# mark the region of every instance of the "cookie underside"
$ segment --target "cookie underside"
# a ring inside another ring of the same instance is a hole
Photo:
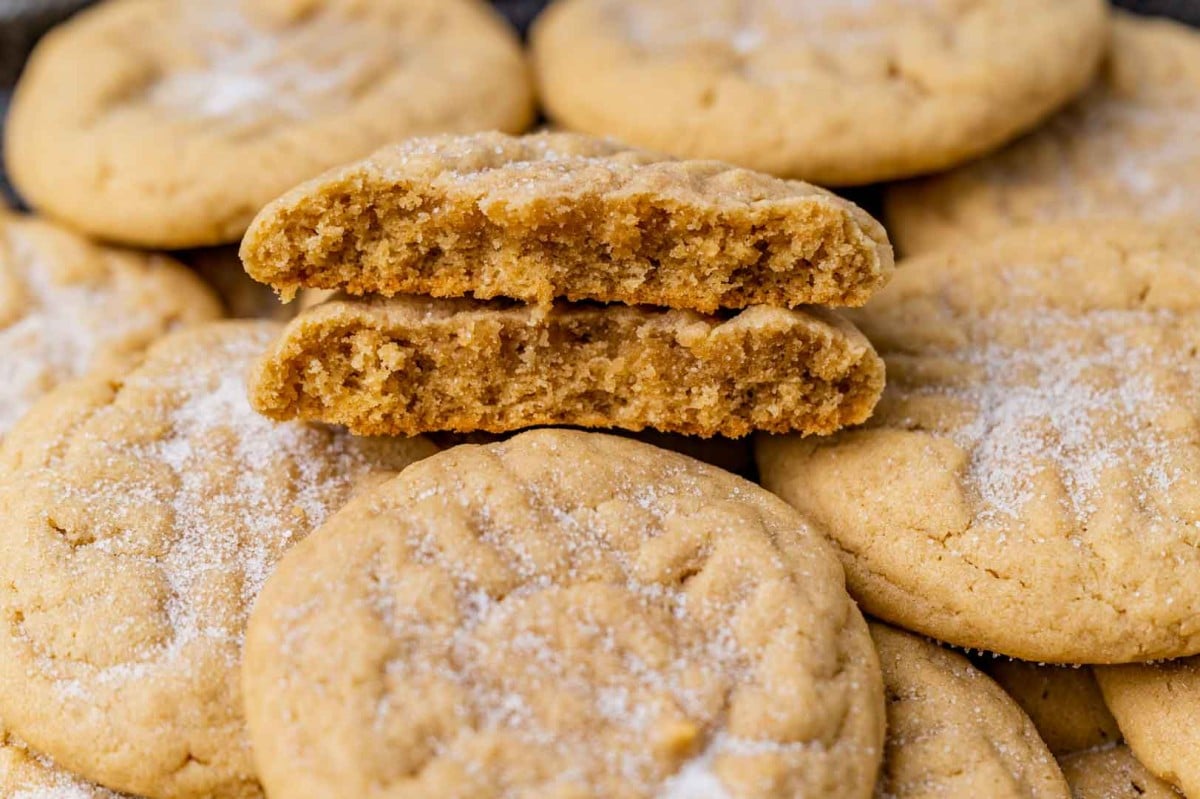
[[[290,297],[301,287],[343,290],[351,294],[505,297],[546,302],[556,297],[690,308],[704,312],[759,304],[790,307],[806,304],[861,306],[887,277],[876,242],[862,231],[842,206],[823,196],[720,207],[691,203],[651,192],[583,192],[531,202],[483,204],[475,195],[417,181],[381,179],[337,182],[280,209],[250,232],[244,252],[248,272]]]
[[[725,322],[682,312],[620,307],[558,306],[544,315],[535,309],[469,302],[428,304],[442,312],[422,312],[420,301],[406,300],[330,303],[303,314],[259,364],[252,386],[253,401],[261,412],[276,418],[301,418],[345,425],[359,434],[402,434],[438,430],[503,432],[538,425],[570,425],[638,430],[648,428],[705,436],[742,436],[754,430],[826,433],[867,419],[883,387],[883,365],[867,342],[847,324],[804,313],[754,308]]]

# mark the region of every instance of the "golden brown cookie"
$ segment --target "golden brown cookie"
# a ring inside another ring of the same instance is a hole
[[[435,431],[502,432],[542,425],[658,430],[705,436],[743,436],[755,429],[823,434],[867,419],[883,388],[883,364],[865,338],[843,319],[820,309],[794,311],[756,306],[725,319],[659,308],[560,304],[548,308],[492,302],[399,297],[327,302],[300,314],[260,361],[251,380],[252,403],[260,412],[277,419],[297,418],[342,425],[357,433],[393,435]]]
[[[880,350],[888,367],[888,388],[868,425],[824,439],[761,438],[757,452],[763,483],[823,525],[842,553],[851,591],[871,614],[951,643],[1039,662],[1091,663],[1136,661],[1200,653],[1200,548],[1200,449],[1195,398],[1200,392],[1200,233],[1185,229],[1098,225],[1028,229],[977,247],[941,252],[904,261],[891,285],[853,318]]]
[[[520,132],[533,117],[532,84],[514,32],[480,0],[106,0],[51,32],[35,50],[14,95],[6,130],[5,161],[15,187],[32,206],[100,238],[141,246],[176,248],[235,242],[264,203],[325,169],[364,156],[384,144],[415,135],[497,129]]]
[[[276,424],[256,414],[246,402],[245,371],[280,328],[268,322],[229,322],[198,326],[162,339],[132,370],[72,383],[42,400],[4,440],[0,463],[0,714],[20,737],[67,768],[109,787],[155,797],[259,797],[245,734],[237,672],[248,608],[282,552],[318,525],[356,491],[384,479],[435,448],[423,440],[368,440],[300,423]]]
[[[709,161],[681,161],[584,135],[547,133],[518,137],[492,133],[413,140],[381,150],[365,161],[334,170],[289,192],[259,213],[242,244],[242,257],[249,275],[276,288],[288,300],[300,287],[338,289],[354,294],[508,297],[547,304],[555,298],[659,305],[703,311],[760,304],[794,307],[801,304],[860,305],[888,280],[894,264],[884,229],[857,206],[815,187]]]
[[[5,731],[0,722],[0,794],[7,799],[130,799],[88,782],[62,769],[46,756],[32,751],[21,741]]]
[[[0,436],[13,426],[36,400],[62,382],[114,367],[137,355],[160,336],[176,328],[220,316],[220,307],[210,291],[181,265],[168,258],[98,246],[72,232],[36,218],[17,216],[0,210]]]
[[[1060,764],[1071,788],[1073,799],[1180,799],[1181,795],[1172,786],[1153,775],[1134,756],[1128,747],[1121,745],[1111,745],[1075,753],[1061,758]]]
[[[1200,796],[1200,763],[1196,756],[1200,742],[1200,657],[1157,664],[1140,664],[1096,669],[1096,675],[1105,698],[1131,750],[1151,772],[1181,789],[1185,795]]]
[[[263,591],[250,622],[243,675],[256,761],[267,792],[296,799],[332,796],[498,799],[507,796],[637,799],[870,797],[883,744],[883,706],[878,664],[865,623],[844,590],[842,573],[827,543],[798,514],[751,483],[685,457],[623,438],[561,430],[541,430],[486,447],[462,446],[423,461],[346,508],[288,556]]]
[[[957,799],[961,797],[988,797],[992,799],[1068,799],[1068,785],[1049,750],[1026,714],[1001,688],[962,656],[911,634],[874,622],[870,628],[880,659],[886,695],[888,729],[883,768],[875,796],[887,799]]]
[[[1121,740],[1120,729],[1104,701],[1091,667],[1049,666],[1008,659],[998,659],[985,665],[985,670],[1022,708],[1030,717],[1042,738],[1054,754],[1059,756],[1114,744]]]
[[[1087,86],[1105,47],[1106,4],[1097,0],[816,0],[654,0],[558,0],[536,22],[531,37],[542,99],[550,117],[567,128],[619,137],[629,142],[689,157],[714,158],[784,176],[833,185],[863,184],[942,169],[991,150],[1031,127]]]
[[[1112,28],[1111,52],[1100,82],[1084,97],[1033,134],[998,153],[943,175],[893,188],[887,195],[886,208],[889,227],[901,252],[912,254],[989,238],[1017,225],[1054,223],[1097,218],[1136,218],[1156,222],[1175,215],[1194,228],[1200,218],[1200,37],[1200,32],[1176,22],[1118,14]]]
[[[216,247],[199,249],[180,254],[181,259],[197,273],[219,296],[229,317],[247,319],[270,319],[278,321],[286,321],[294,317],[298,306],[283,304],[271,289],[251,279],[245,272],[235,247]]]

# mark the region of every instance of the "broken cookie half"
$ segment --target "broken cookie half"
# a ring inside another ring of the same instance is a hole
[[[426,431],[509,431],[537,425],[570,425],[638,430],[646,428],[704,436],[743,436],[754,430],[824,434],[867,420],[883,389],[885,368],[868,341],[850,323],[825,310],[754,307],[724,318],[662,308],[562,303],[544,307],[494,301],[397,297],[329,301],[299,315],[258,363],[251,379],[251,400],[259,411],[275,419],[299,418],[342,425],[359,434],[409,435]]]
[[[684,308],[703,312],[760,305],[794,308],[803,305],[860,306],[889,280],[894,266],[892,250],[881,224],[852,203],[806,183],[785,180],[714,161],[683,161],[580,134],[548,133],[520,137],[487,133],[412,139],[300,185],[266,207],[253,222],[240,250],[247,272],[289,299],[302,288],[335,289],[354,295],[419,294],[440,297],[509,298],[546,305],[556,298]]]

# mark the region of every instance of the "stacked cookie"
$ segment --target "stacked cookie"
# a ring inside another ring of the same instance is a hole
[[[369,297],[324,303],[295,319],[259,366],[252,383],[256,408],[274,418],[320,420],[368,434],[413,434],[437,430],[498,432],[549,424],[740,436],[754,430],[824,434],[867,419],[883,386],[883,368],[869,343],[844,319],[810,305],[860,305],[890,277],[892,254],[882,227],[851,203],[803,183],[785,181],[715,162],[680,161],[581,135],[549,133],[520,138],[494,134],[412,140],[302,185],[263,209],[243,241],[242,256],[248,273],[289,297],[302,289],[333,289]]]

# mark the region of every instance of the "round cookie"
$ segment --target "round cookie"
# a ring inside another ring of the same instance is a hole
[[[1181,795],[1167,783],[1154,776],[1134,756],[1128,747],[1120,745],[1112,745],[1075,753],[1061,758],[1060,764],[1071,789],[1073,799],[1180,799]]]
[[[1029,718],[1005,692],[961,655],[913,635],[873,622],[870,630],[879,655],[887,703],[887,739],[882,772],[875,796],[893,799],[988,797],[995,799],[1067,799],[1070,793],[1061,771]]]
[[[1179,23],[1118,13],[1112,27],[1110,56],[1098,85],[1036,132],[1000,152],[946,174],[891,188],[886,195],[887,224],[899,249],[909,255],[974,240],[984,240],[1019,225],[1101,218],[1135,218],[1155,221],[1178,215],[1195,226],[1200,218],[1200,40],[1200,32]]]
[[[209,290],[181,265],[167,258],[98,246],[72,232],[43,221],[0,211],[0,436],[10,429],[38,398],[64,381],[118,366],[173,328],[218,317],[221,309]]]
[[[515,34],[481,0],[107,0],[54,30],[35,49],[14,96],[6,132],[6,162],[14,186],[31,205],[97,237],[140,246],[178,248],[236,242],[261,206],[292,186],[332,166],[361,157],[384,144],[415,135],[497,129],[520,132],[533,117],[532,87]]]
[[[1190,658],[1166,663],[1129,665],[1096,669],[1096,676],[1108,704],[1119,725],[1129,747],[1140,761],[1153,773],[1181,789],[1185,795],[1200,796],[1200,764],[1195,756],[1200,743],[1200,658]]]
[[[617,137],[633,144],[688,157],[717,159],[784,176],[832,185],[862,184],[943,169],[994,149],[1029,128],[1084,89],[1094,73],[1105,45],[1107,9],[1101,0],[987,0],[972,2],[961,0],[721,0],[699,4],[689,0],[558,0],[536,21],[531,36],[541,98],[550,117],[566,128]]]
[[[908,259],[890,286],[853,317],[887,362],[889,386],[867,425],[825,439],[761,438],[756,449],[763,483],[819,523],[836,542],[848,572],[848,586],[867,612],[947,642],[1037,662],[1110,664],[1200,653],[1200,548],[1200,452],[1194,399],[1200,391],[1195,342],[1200,334],[1200,233],[1181,229],[1100,225],[1022,230],[984,245]]]
[[[22,742],[5,731],[0,722],[0,794],[7,799],[130,799],[84,780],[60,768],[48,758],[32,751]]]
[[[111,788],[154,797],[259,797],[241,711],[238,665],[249,605],[283,551],[318,525],[354,493],[435,450],[424,439],[358,440],[336,430],[268,421],[249,409],[244,372],[280,329],[268,322],[225,322],[193,327],[162,339],[131,370],[74,382],[42,400],[6,437],[0,458],[0,715],[21,738],[68,769]]]
[[[984,664],[984,669],[1022,708],[1030,717],[1042,738],[1055,755],[1063,755],[1115,744],[1121,740],[1120,730],[1105,702],[1090,667],[1049,666],[1008,659],[1001,659]]]
[[[870,796],[883,744],[883,706],[878,664],[864,620],[844,590],[842,573],[828,545],[798,514],[751,483],[685,457],[623,438],[564,430],[538,430],[493,445],[459,447],[424,461],[348,506],[285,559],[254,607],[245,653],[244,692],[258,769],[267,792],[299,799],[332,795],[506,798],[512,796],[645,798]]]

